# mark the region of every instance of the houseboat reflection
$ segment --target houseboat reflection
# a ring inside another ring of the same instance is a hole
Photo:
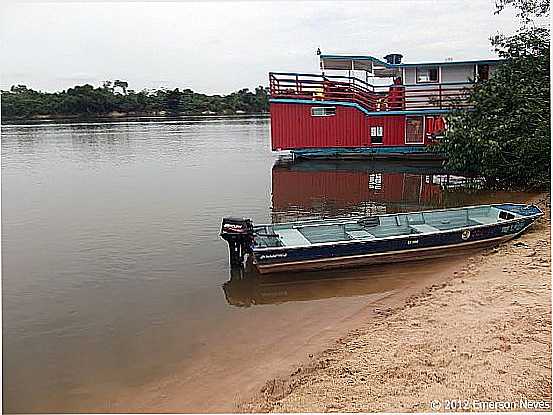
[[[272,222],[279,222],[308,217],[327,217],[354,214],[377,214],[428,209],[445,206],[444,192],[448,189],[467,185],[467,179],[447,174],[440,163],[375,161],[291,160],[278,160],[272,168]]]

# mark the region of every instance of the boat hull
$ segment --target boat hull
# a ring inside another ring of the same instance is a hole
[[[378,264],[410,261],[448,256],[458,253],[462,254],[468,250],[493,246],[510,239],[524,232],[538,217],[530,217],[515,220],[504,223],[460,229],[432,234],[411,235],[350,243],[340,244],[329,244],[307,247],[254,251],[254,263],[259,272],[263,274],[287,271],[302,271],[349,267]]]
[[[281,272],[319,270],[345,268],[403,262],[416,261],[458,255],[462,255],[477,249],[481,249],[499,244],[513,238],[513,236],[508,236],[492,241],[482,241],[464,246],[456,246],[437,247],[424,250],[409,250],[402,252],[391,253],[380,255],[370,254],[353,257],[326,258],[321,260],[305,261],[293,263],[283,263],[267,265],[256,265],[259,272],[263,274]]]
[[[387,146],[379,147],[375,146],[367,147],[346,147],[342,148],[338,147],[328,148],[303,148],[290,150],[296,159],[342,160],[364,160],[369,159],[386,160],[413,160],[436,161],[441,161],[445,160],[444,154],[429,151],[427,147],[419,145],[411,146]]]

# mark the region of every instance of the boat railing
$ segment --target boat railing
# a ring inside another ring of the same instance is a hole
[[[315,74],[275,73],[269,73],[269,79],[270,93],[272,98],[287,98],[304,99],[325,101],[344,101],[356,103],[369,110],[374,111],[376,107],[378,96],[373,86],[357,78],[341,76],[326,76]]]
[[[355,77],[322,75],[321,74],[285,73],[270,72],[269,76],[270,98],[283,98],[308,100],[316,102],[337,101],[354,103],[371,112],[377,111],[445,109],[464,108],[469,106],[468,97],[473,84],[469,82],[464,82],[410,85],[394,85],[380,86],[374,85]]]

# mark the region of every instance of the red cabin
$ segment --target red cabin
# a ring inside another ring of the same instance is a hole
[[[467,97],[474,82],[487,80],[500,60],[484,60],[409,64],[401,63],[402,55],[392,54],[385,57],[386,62],[370,56],[320,55],[321,74],[279,73],[269,73],[272,150],[290,150],[298,157],[350,158],[367,156],[391,158],[395,157],[436,158],[437,155],[428,150],[428,146],[446,130],[444,115],[455,109],[468,107]]]

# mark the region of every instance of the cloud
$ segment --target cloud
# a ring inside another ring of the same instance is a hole
[[[417,1],[323,2],[221,2],[187,3],[73,3],[45,4],[35,3],[12,5],[4,10],[0,19],[1,51],[3,60],[1,86],[6,89],[10,84],[23,83],[37,89],[56,90],[69,88],[82,80],[99,85],[103,80],[124,79],[136,90],[160,86],[186,88],[209,93],[226,93],[245,87],[267,84],[267,71],[317,72],[318,66],[315,50],[319,46],[325,53],[348,53],[381,56],[393,51],[403,53],[407,61],[436,61],[450,56],[459,59],[492,57],[488,37],[497,31],[511,32],[516,24],[511,12],[494,15],[494,0],[452,1]]]

